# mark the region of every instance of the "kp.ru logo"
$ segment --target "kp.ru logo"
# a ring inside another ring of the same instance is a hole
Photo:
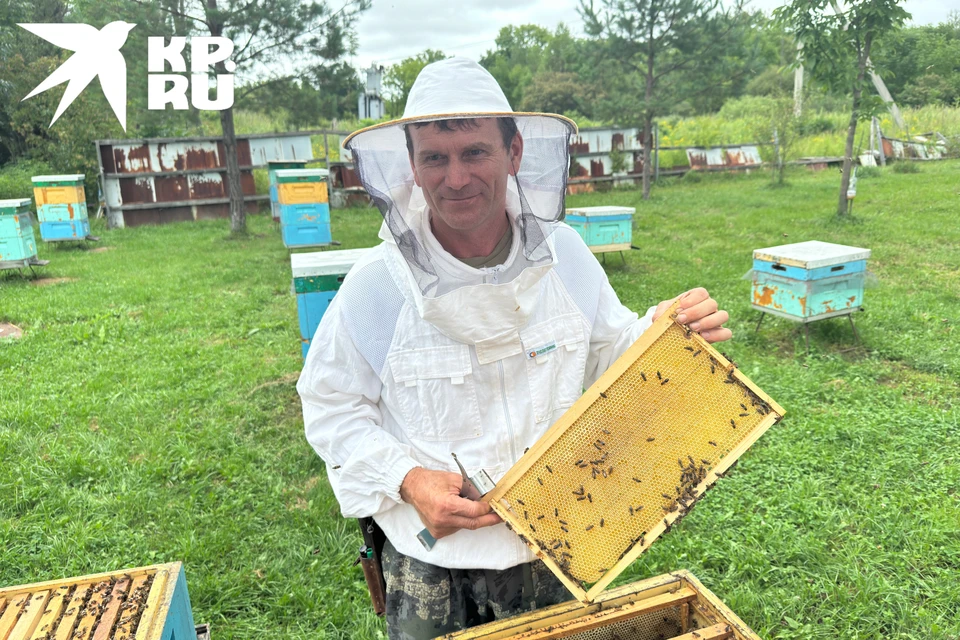
[[[135,24],[115,20],[99,30],[86,24],[19,24],[25,29],[59,47],[76,52],[26,96],[24,100],[65,82],[67,86],[51,122],[51,127],[94,77],[98,77],[104,94],[124,130],[126,126],[126,63],[120,51]],[[231,39],[220,37],[192,37],[191,42],[191,78],[186,77],[186,64],[181,54],[186,44],[186,37],[172,37],[167,45],[162,37],[148,37],[148,110],[163,110],[169,102],[176,111],[188,109],[186,93],[189,86],[191,105],[200,110],[222,110],[232,106],[234,98],[233,73],[237,65],[228,59],[235,47]],[[216,75],[216,99],[210,101],[207,70],[222,61],[228,73]],[[164,73],[166,61],[174,73]]]

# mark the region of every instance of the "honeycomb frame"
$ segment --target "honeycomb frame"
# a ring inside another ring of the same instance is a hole
[[[676,321],[676,302],[579,398],[521,458],[484,498],[580,602],[591,602],[662,534],[678,522],[755,441],[786,412],[703,338]]]

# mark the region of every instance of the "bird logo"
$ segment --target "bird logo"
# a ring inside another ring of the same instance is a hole
[[[120,50],[125,43],[129,33],[136,25],[121,21],[114,21],[99,29],[82,23],[38,24],[18,24],[23,28],[57,46],[75,53],[27,95],[21,101],[32,97],[64,82],[68,83],[50,125],[51,127],[75,99],[94,78],[98,77],[104,94],[124,130],[126,129],[126,64]]]

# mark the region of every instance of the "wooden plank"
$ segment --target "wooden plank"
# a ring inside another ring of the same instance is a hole
[[[160,611],[160,606],[163,601],[171,571],[165,568],[158,571],[154,577],[146,603],[145,608],[136,632],[136,640],[148,640],[152,638],[158,638],[162,629],[163,621]],[[161,626],[155,633],[151,633],[155,625]]]
[[[92,584],[79,584],[76,587],[67,605],[63,617],[58,624],[55,636],[55,640],[70,640],[77,622],[84,608],[84,605],[92,587]]]
[[[170,563],[99,573],[28,584],[5,587],[0,587],[0,597],[4,597],[42,590],[54,590],[64,585],[71,586],[83,583],[94,583],[126,575],[133,577],[145,573],[152,573],[164,568],[171,567],[178,563]]]
[[[16,623],[21,611],[30,599],[31,593],[22,593],[10,599],[9,603],[0,617],[0,640],[8,640],[10,633]]]
[[[616,243],[618,244],[597,245],[589,246],[592,253],[600,253],[624,251],[629,251],[631,248],[631,243]]]
[[[116,582],[110,595],[93,635],[93,640],[108,640],[110,636],[129,588],[132,580],[129,576],[125,576]]]
[[[30,596],[16,625],[13,629],[9,636],[9,640],[27,640],[32,634],[44,612],[50,593],[49,589],[44,591],[36,592]]]
[[[699,594],[699,604],[714,610],[717,617],[725,621],[735,629],[737,640],[762,640],[759,636],[738,616],[712,592],[708,589],[691,573],[687,571],[677,572],[686,583]]]
[[[603,627],[624,619],[628,619],[641,615],[679,606],[684,603],[688,603],[697,599],[697,593],[690,588],[682,587],[675,591],[617,608],[601,610],[564,623],[551,625],[514,636],[518,640],[542,640],[566,637],[600,627]]]
[[[73,640],[92,640],[92,636],[102,609],[104,607],[111,590],[111,581],[102,581],[92,586],[90,597],[85,606],[78,624],[76,632],[72,635]]]
[[[69,600],[68,596],[70,588],[66,586],[62,586],[53,592],[49,600],[41,618],[32,635],[30,640],[46,640],[53,635],[54,627]]]
[[[113,640],[130,640],[133,636],[137,624],[146,605],[148,576],[142,575],[133,579],[128,596],[120,610],[119,620]]]
[[[731,626],[725,623],[721,623],[695,630],[674,638],[674,640],[721,640],[729,638],[734,638],[734,632]]]

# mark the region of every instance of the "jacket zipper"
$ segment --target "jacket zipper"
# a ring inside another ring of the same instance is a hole
[[[515,442],[515,438],[509,413],[508,405],[505,388],[505,374],[502,360],[498,360],[498,370],[500,383],[502,404],[510,445],[511,465],[517,461]]]

